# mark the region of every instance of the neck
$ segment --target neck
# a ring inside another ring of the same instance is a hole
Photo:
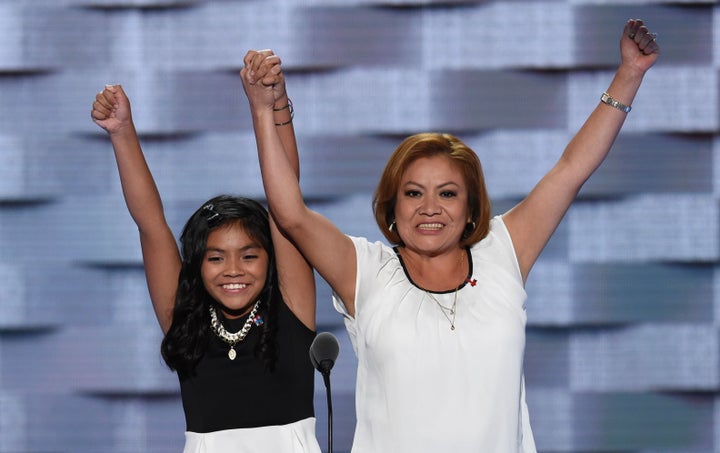
[[[469,270],[466,249],[459,248],[441,255],[429,256],[412,252],[401,246],[399,250],[407,271],[414,283],[422,288],[436,292],[453,291],[465,282]]]
[[[235,319],[247,315],[251,311],[254,306],[255,302],[254,301],[246,306],[238,309],[229,308],[219,303],[216,303],[216,307],[220,310],[225,318],[230,319]]]

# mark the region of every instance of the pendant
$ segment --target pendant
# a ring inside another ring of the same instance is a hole
[[[228,356],[230,360],[235,360],[237,354],[235,350],[234,351],[234,346],[231,346],[230,350],[228,352]]]
[[[455,330],[455,326],[453,325],[451,325],[451,330],[455,331],[453,330]]]

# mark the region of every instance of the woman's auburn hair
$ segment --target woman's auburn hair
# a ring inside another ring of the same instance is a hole
[[[408,137],[400,143],[388,160],[373,197],[373,211],[375,219],[382,233],[391,244],[401,245],[402,241],[395,228],[391,231],[389,227],[394,221],[394,211],[397,199],[397,195],[402,176],[410,164],[420,158],[440,155],[449,158],[461,172],[468,191],[468,207],[471,220],[475,225],[469,224],[459,243],[463,247],[470,246],[478,242],[488,234],[491,212],[491,206],[480,161],[475,152],[455,136],[445,133],[420,133]]]

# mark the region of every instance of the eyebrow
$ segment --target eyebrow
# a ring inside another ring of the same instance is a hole
[[[435,187],[440,188],[445,188],[448,186],[453,186],[460,187],[460,184],[456,182],[452,181],[447,181]],[[425,188],[425,186],[424,185],[411,180],[406,182],[403,186],[404,187],[409,185],[413,185],[418,187]]]
[[[256,249],[262,249],[261,245],[259,244],[252,244],[241,247],[239,250],[241,252],[245,252]],[[218,247],[206,247],[206,252],[214,251],[218,252],[222,252],[226,250]]]

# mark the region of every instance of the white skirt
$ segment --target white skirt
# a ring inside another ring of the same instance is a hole
[[[265,453],[269,452],[286,453],[317,453],[321,452],[315,433],[315,418],[311,417],[291,424],[250,428],[230,429],[207,433],[185,432],[186,441],[183,453]]]

